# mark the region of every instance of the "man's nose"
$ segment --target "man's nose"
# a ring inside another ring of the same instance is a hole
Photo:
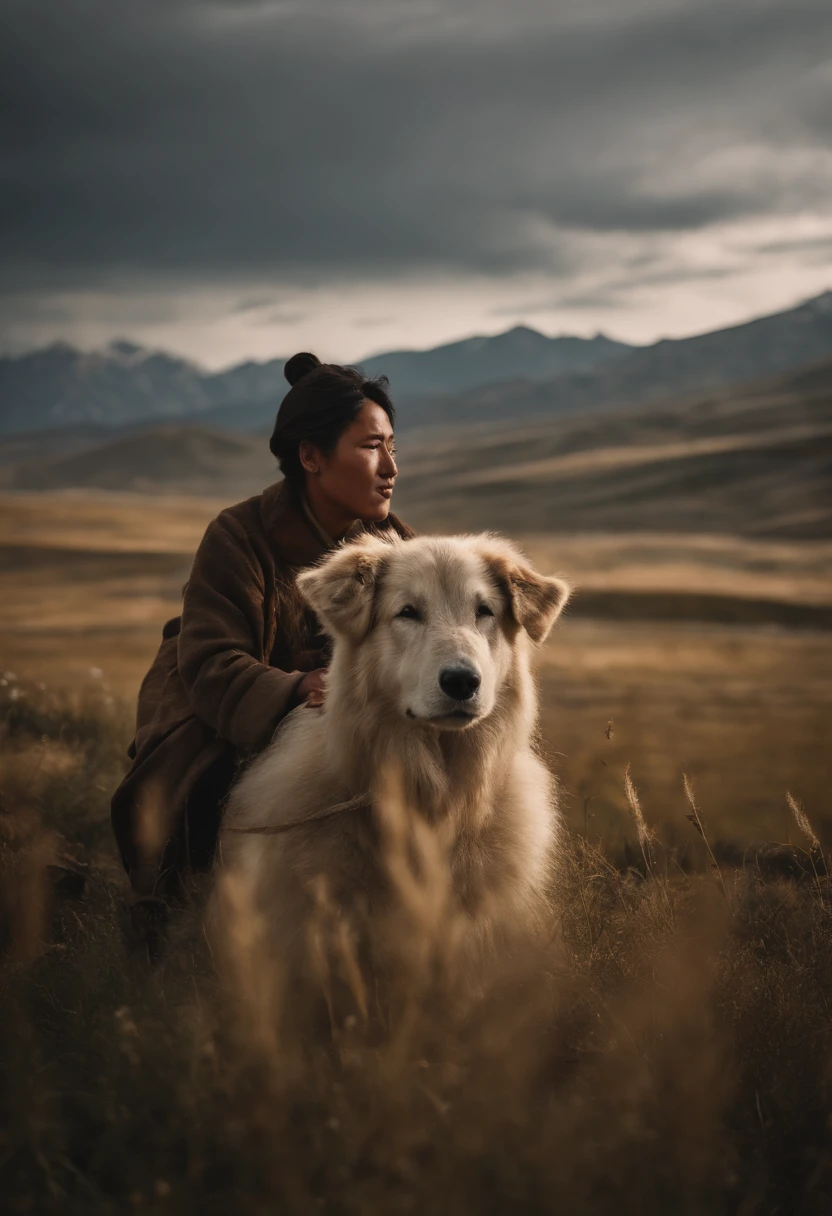
[[[392,453],[387,449],[385,449],[385,453],[386,459],[383,463],[383,469],[386,475],[392,477],[396,477],[398,473],[398,469]]]

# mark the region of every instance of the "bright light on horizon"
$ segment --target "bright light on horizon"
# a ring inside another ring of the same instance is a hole
[[[523,325],[553,337],[566,334],[589,338],[598,333],[637,345],[715,330],[788,309],[832,287],[832,265],[815,268],[778,269],[776,276],[753,271],[732,280],[708,279],[685,287],[634,292],[630,302],[588,307],[558,307],[539,282],[502,286],[453,282],[396,286],[361,285],[347,291],[337,289],[294,292],[292,312],[285,296],[230,290],[175,293],[150,289],[125,297],[89,292],[57,299],[51,321],[34,322],[23,331],[8,327],[2,354],[19,354],[62,341],[85,351],[102,350],[118,339],[187,359],[215,372],[248,360],[268,361],[308,348],[327,361],[354,363],[394,349],[424,350],[476,336],[492,336]],[[378,306],[382,299],[388,306],[384,315]]]

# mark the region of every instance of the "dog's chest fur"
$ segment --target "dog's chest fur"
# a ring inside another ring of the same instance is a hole
[[[430,821],[418,811],[370,805],[294,831],[271,846],[282,853],[282,866],[292,873],[309,892],[323,876],[328,896],[340,909],[372,914],[384,910],[395,896],[400,864],[405,866],[411,879],[427,891],[433,882],[446,883],[451,905],[474,920],[486,912],[497,919],[522,906],[527,909],[542,893],[544,874],[539,859],[548,855],[552,837],[547,824],[529,825],[508,787],[503,815],[496,809],[474,825],[471,816],[451,813],[439,822],[432,816]],[[538,858],[530,856],[537,836]]]

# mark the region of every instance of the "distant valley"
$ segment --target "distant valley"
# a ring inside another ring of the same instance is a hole
[[[372,372],[397,367],[405,383],[425,385],[434,374],[460,383],[476,374],[497,374],[520,355],[541,374],[554,358],[568,361],[574,370],[533,384],[529,378],[404,401],[397,418],[401,471],[395,508],[421,528],[493,528],[511,533],[702,532],[764,538],[832,538],[832,293],[787,312],[712,334],[622,352],[604,339],[548,339],[524,329],[414,355],[403,352],[380,358]],[[218,496],[230,502],[257,492],[278,475],[266,442],[275,402],[249,408],[261,411],[259,428],[231,427],[232,405],[186,411],[156,414],[116,428],[94,420],[0,434],[0,489],[34,491],[82,490]],[[244,365],[225,374],[225,392],[265,393],[268,378],[283,365]],[[124,375],[135,362],[133,384],[146,393],[163,364],[125,344],[114,356]]]
[[[401,473],[394,508],[419,527],[439,530],[493,528],[512,533],[619,532],[704,532],[775,538],[832,538],[832,358],[785,375],[763,379],[675,403],[516,420],[480,421],[455,428],[403,432],[399,441]],[[128,490],[152,494],[220,495],[231,501],[256,493],[278,475],[264,434],[248,435],[181,423],[166,422],[105,438],[95,430],[84,444],[49,449],[49,434],[0,441],[0,488],[24,490]]]
[[[793,374],[756,381],[685,402],[548,419],[529,419],[508,429],[504,423],[472,427],[408,444],[396,508],[437,530],[493,528],[510,534],[533,533],[639,532],[714,533],[773,538],[832,538],[832,362],[831,358]]]

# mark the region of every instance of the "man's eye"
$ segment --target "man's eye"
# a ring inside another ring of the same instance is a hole
[[[491,608],[487,604],[483,603],[478,606],[477,613],[477,617],[493,617],[494,614]]]
[[[417,609],[412,605],[406,605],[398,612],[397,617],[405,619],[410,619],[417,620],[421,619],[421,615]]]

